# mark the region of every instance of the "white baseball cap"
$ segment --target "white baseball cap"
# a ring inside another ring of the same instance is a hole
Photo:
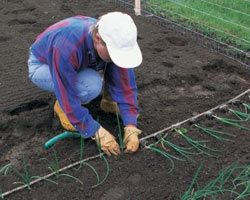
[[[117,66],[124,68],[132,68],[136,67],[140,65],[142,61],[142,54],[137,42],[137,29],[132,17],[127,14],[119,12],[111,12],[101,16],[101,17],[97,24],[99,33],[104,42],[106,43],[107,49],[112,60]]]

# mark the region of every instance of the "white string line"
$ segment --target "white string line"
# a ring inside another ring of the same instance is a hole
[[[224,9],[229,10],[233,12],[240,13],[238,14],[247,15],[245,16],[250,17],[250,15],[244,12],[237,10],[227,7],[214,3],[206,1],[207,0],[201,0],[202,2],[212,5],[219,7]]]
[[[153,5],[156,7],[158,8],[156,9],[166,10],[170,12],[171,13],[173,13],[185,19],[191,20],[192,21],[198,24],[202,25],[206,27],[222,33],[226,35],[228,35],[232,37],[240,40],[250,44],[250,41],[243,38],[237,36],[225,31],[221,30],[205,24],[199,22],[191,18],[189,18],[176,12],[177,11],[167,10],[169,9],[164,9],[157,5]]]
[[[160,134],[161,134],[166,131],[178,127],[183,124],[192,120],[194,120],[204,115],[212,113],[213,111],[226,105],[227,105],[232,102],[238,99],[242,96],[249,92],[250,92],[250,89],[247,90],[237,96],[222,104],[218,105],[215,107],[199,114],[193,117],[191,117],[187,119],[182,121],[175,124],[173,124],[168,127],[154,133],[146,136],[142,138],[140,138],[140,142],[141,142],[145,140],[150,138],[155,137]]]
[[[230,21],[224,19],[210,14],[206,12],[201,11],[194,8],[190,7],[186,5],[184,5],[180,3],[178,3],[172,0],[167,0],[173,3],[183,7],[186,8],[187,8],[196,12],[200,13],[204,15],[206,15],[213,18],[220,20],[233,25],[241,27],[245,29],[250,30],[250,28],[244,26]]]

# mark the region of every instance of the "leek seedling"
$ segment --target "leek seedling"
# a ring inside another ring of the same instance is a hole
[[[95,188],[104,183],[107,178],[109,174],[110,169],[109,166],[108,162],[104,155],[104,153],[102,153],[101,146],[100,137],[98,137],[98,140],[100,141],[96,142],[98,151],[99,153],[100,158],[104,159],[107,169],[106,173],[103,180],[101,181],[100,182],[99,176],[96,171],[96,173],[95,173],[97,177],[97,184],[91,187],[94,188]],[[96,133],[99,135],[99,132]]]
[[[183,136],[184,139],[196,149],[203,154],[204,154],[210,157],[215,157],[215,155],[213,155],[201,149],[202,148],[215,152],[219,150],[216,150],[207,146],[204,144],[202,143],[206,143],[210,141],[209,140],[205,140],[199,141],[194,140],[191,138],[185,135],[185,134],[187,131],[188,130],[183,128],[181,129],[173,129],[182,136]]]
[[[243,112],[231,109],[228,110],[235,115],[238,119],[238,120],[229,119],[231,120],[229,121],[236,122],[245,122],[250,120],[250,114],[248,114],[248,111],[250,111],[250,106],[246,104],[243,104],[245,109],[245,110],[244,114]]]
[[[250,180],[250,164],[246,167],[242,169],[244,170],[241,170],[241,171],[237,177],[232,181],[234,182],[239,181]]]
[[[250,130],[250,128],[237,124],[239,123],[234,122],[227,118],[223,118],[213,115],[213,117],[222,122],[233,126],[239,128],[247,130]]]
[[[3,200],[4,199],[2,189],[0,187],[0,196]]]
[[[241,170],[238,176],[234,178],[233,182],[234,186],[236,190],[239,186],[245,186],[245,189],[240,193],[236,199],[243,199],[248,196],[250,196],[250,165],[246,166],[248,167],[243,168],[243,170]],[[236,183],[237,181],[237,185]]]
[[[174,163],[173,159],[175,159],[181,161],[186,161],[182,159],[177,157],[170,154],[155,147],[153,147],[154,144],[147,146],[145,144],[146,149],[149,149],[157,153],[158,153],[168,159],[171,163],[171,167],[169,173],[171,173],[173,171],[174,167]]]
[[[119,116],[119,114],[116,110],[116,114],[117,122],[118,126],[119,134],[118,133],[120,148],[122,152],[124,149],[124,144],[122,134],[120,123]]]
[[[84,138],[81,134],[80,143],[81,143],[80,146],[80,160],[83,160],[83,156],[84,144]],[[76,169],[77,171],[82,167],[83,163],[84,162],[80,162],[80,164],[78,168]]]
[[[24,156],[24,154],[22,154],[23,167],[24,173],[23,175],[19,170],[17,170],[12,164],[8,164],[1,169],[0,172],[4,173],[4,175],[8,175],[7,174],[10,168],[11,169],[16,173],[16,174],[22,181],[15,182],[15,184],[22,184],[27,186],[29,190],[30,188],[31,190],[30,183],[32,179],[40,178],[55,184],[57,184],[57,183],[49,179],[39,176],[30,176],[28,171],[26,162]]]
[[[250,115],[249,114],[238,111],[231,109],[228,110],[235,115],[238,119],[239,120],[232,120],[232,119],[229,121],[238,122],[245,122],[250,120]]]
[[[8,172],[9,168],[10,170],[12,166],[12,164],[10,163],[6,165],[0,169],[0,173],[3,173],[4,176],[6,176]]]
[[[212,199],[216,199],[215,194],[219,193],[223,194],[221,193],[229,192],[229,193],[238,195],[238,193],[236,191],[228,189],[223,189],[223,186],[228,182],[230,178],[232,178],[233,173],[236,171],[237,167],[236,165],[230,165],[229,167],[224,170],[222,170],[220,174],[213,180],[206,185],[205,186],[204,188],[196,190],[195,192],[191,192],[191,188],[192,189],[194,184],[197,180],[197,178],[201,168],[201,166],[200,166],[195,175],[187,191],[181,198],[181,200],[190,200],[190,199],[194,200],[198,199],[211,197]]]
[[[243,183],[238,184],[237,186],[244,185],[245,185],[245,187],[244,191],[243,191],[237,196],[236,200],[240,199],[244,199],[249,196],[250,196],[250,180],[248,181],[247,181]]]
[[[84,138],[85,137],[81,136],[81,140],[80,151],[80,161],[83,160],[83,156],[84,146]],[[80,162],[80,166],[74,170],[78,171],[82,166],[82,165],[86,165],[90,167],[94,172],[96,175],[96,172],[93,167],[89,164],[85,162],[81,161],[83,162]]]
[[[223,137],[218,136],[218,134],[229,136],[231,136],[235,137],[235,135],[228,133],[220,131],[209,129],[203,127],[197,124],[194,124],[194,126],[202,130],[203,131],[216,139],[220,140],[229,141],[233,141],[229,139],[227,139]]]
[[[181,198],[181,200],[184,200],[193,199],[189,197],[192,196],[193,192],[192,191],[194,185],[197,180],[199,174],[203,164],[201,164],[195,174],[191,182],[191,184],[190,184],[188,189],[185,193]]]
[[[104,159],[106,166],[107,170],[103,180],[101,181],[100,181],[98,173],[94,170],[93,170],[96,175],[97,179],[97,184],[91,187],[94,188],[95,188],[104,183],[108,176],[110,171],[109,164],[107,160],[104,155],[104,153],[102,153],[101,146],[100,138],[99,136],[99,132],[97,132],[98,136],[98,140],[100,141],[96,142],[98,151],[99,153],[100,158]],[[99,123],[99,118],[97,120]]]
[[[48,162],[49,163],[49,167],[48,168],[53,172],[57,179],[58,178],[64,176],[69,177],[67,178],[71,178],[77,181],[82,184],[83,184],[82,181],[75,177],[65,173],[62,174],[59,172],[60,168],[59,163],[55,150],[53,149],[54,160],[51,160],[51,161],[45,158],[41,158],[40,160],[44,160]]]
[[[250,105],[243,103],[243,104],[245,108],[245,113],[249,112],[250,110]]]
[[[94,167],[90,164],[86,162],[82,161],[82,163],[81,161],[79,167],[74,170],[78,171],[80,169],[81,169],[82,166],[85,165],[91,169],[95,175],[97,180],[97,184],[100,180],[99,176],[98,174]],[[83,160],[83,156],[84,144],[84,138],[85,137],[81,136],[81,141],[80,156],[80,160]]]
[[[193,149],[192,147],[186,148],[178,146],[165,139],[166,138],[162,137],[161,140],[162,145],[166,144],[173,148],[176,151],[182,155],[189,160],[193,162],[195,162],[194,160],[190,158],[187,154],[193,155],[202,154],[199,152],[191,152],[188,150]]]
[[[94,188],[95,188],[104,183],[109,175],[110,171],[109,164],[106,158],[105,157],[105,156],[102,152],[100,155],[100,158],[104,159],[106,166],[107,170],[105,175],[102,181],[99,182],[98,180],[98,183],[95,185],[91,187]]]

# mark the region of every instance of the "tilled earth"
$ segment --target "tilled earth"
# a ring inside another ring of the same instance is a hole
[[[44,142],[63,131],[58,120],[53,114],[54,95],[39,89],[30,82],[27,76],[28,72],[27,68],[28,50],[37,35],[50,25],[64,18],[81,14],[97,17],[107,12],[119,10],[132,14],[138,28],[138,39],[144,58],[142,65],[135,69],[138,87],[140,107],[141,111],[138,126],[143,132],[142,137],[154,133],[171,125],[196,115],[228,100],[248,89],[250,85],[249,79],[250,75],[248,70],[231,60],[227,59],[200,46],[192,39],[179,34],[172,30],[150,22],[150,16],[134,16],[132,11],[124,10],[104,1],[94,0],[42,0],[2,0],[0,7],[0,50],[1,54],[0,75],[0,168],[9,163],[22,172],[23,168],[22,154],[24,155],[30,175],[42,176],[50,173],[47,162],[40,158],[53,159],[53,149],[44,149]],[[197,181],[200,189],[214,178],[225,168],[237,161],[244,166],[250,163],[250,134],[248,130],[243,130],[223,124],[215,120],[203,117],[199,122],[202,126],[227,132],[235,135],[235,137],[227,137],[233,141],[219,141],[205,134],[193,126],[187,123],[183,125],[188,131],[187,136],[197,140],[212,140],[207,144],[220,152],[209,152],[217,157],[210,157],[204,154],[190,156],[196,162],[186,161],[174,161],[174,169],[169,173],[171,162],[161,155],[142,147],[137,153],[130,155],[122,154],[117,157],[108,157],[109,169],[109,175],[104,183],[96,188],[91,187],[96,184],[96,177],[92,170],[85,165],[78,171],[73,168],[64,172],[72,175],[81,180],[83,185],[67,177],[52,178],[58,185],[43,181],[31,186],[31,190],[25,189],[12,193],[4,198],[9,199],[30,199],[34,200],[47,199],[85,199],[98,200],[153,199],[179,199],[187,190],[198,167],[204,163]],[[80,139],[66,139],[57,142],[53,148],[57,155],[61,168],[80,160]],[[100,96],[87,106],[95,119],[99,119],[100,123],[117,137],[118,129],[116,117],[101,112],[99,108]],[[19,185],[12,184],[21,179],[12,171],[6,176],[0,175],[0,187],[5,193]],[[107,171],[105,161],[99,158],[87,162],[95,168],[102,181]],[[95,144],[92,140],[85,140],[84,147],[84,158],[99,154]],[[173,131],[168,131],[168,138],[172,143],[185,147],[191,146]],[[234,199],[228,193],[218,195],[216,199]],[[171,147],[166,147],[168,153],[179,156]],[[231,117],[226,113],[217,111],[215,115]],[[248,94],[240,100],[245,103],[249,103]],[[234,109],[242,109],[241,105],[229,105]],[[151,139],[148,144],[155,143]],[[233,187],[229,183],[228,188]]]

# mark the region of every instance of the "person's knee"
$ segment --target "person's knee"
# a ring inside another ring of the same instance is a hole
[[[102,89],[102,81],[100,76],[93,78],[90,82],[89,87],[89,91],[90,95],[92,98],[93,99],[95,98],[101,93]]]
[[[98,72],[95,71],[91,69],[86,69],[84,70],[78,74],[78,77],[76,85],[77,92],[79,97],[83,103],[87,103],[94,99],[95,98],[101,93],[102,87],[102,81],[101,77]]]

